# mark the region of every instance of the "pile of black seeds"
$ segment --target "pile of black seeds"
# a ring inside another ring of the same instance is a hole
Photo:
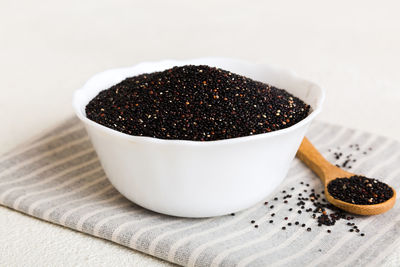
[[[199,66],[189,65],[128,78],[106,90],[101,92],[86,105],[86,114],[88,118],[102,125],[130,135],[154,137],[164,139],[178,139],[183,140],[206,141],[218,140],[265,133],[289,127],[304,119],[309,113],[311,107],[298,98],[283,90],[224,70],[203,65]]]
[[[375,179],[369,178],[362,176],[353,176],[349,178],[338,178],[331,181],[328,185],[328,190],[331,195],[335,198],[349,203],[363,205],[367,205],[378,204],[386,201],[393,196],[393,190],[386,184],[379,181]]]
[[[324,191],[317,193],[314,189],[310,189],[310,185],[302,181],[300,184],[301,188],[296,190],[296,188],[292,187],[286,190],[281,191],[281,196],[277,196],[268,202],[264,202],[264,204],[270,213],[268,219],[264,223],[273,224],[285,221],[285,226],[280,227],[283,230],[288,230],[288,227],[298,227],[305,228],[306,231],[311,232],[314,227],[333,227],[339,220],[343,220],[349,232],[360,233],[360,236],[365,236],[365,234],[360,232],[360,230],[356,224],[350,221],[355,220],[355,217],[346,213],[346,212],[327,202],[324,196]],[[274,211],[275,205],[273,205],[279,201],[288,206],[287,211],[284,211],[285,215],[281,215]],[[256,228],[261,227],[261,223],[251,219],[250,223]],[[311,224],[306,224],[306,221],[311,218],[315,221]],[[331,234],[333,229],[327,229],[326,233]],[[287,215],[287,212],[293,213],[293,216]],[[230,214],[233,216],[236,214]]]
[[[289,230],[292,227],[300,227],[309,232],[316,228],[318,229],[325,228],[324,232],[329,234],[335,231],[335,225],[342,223],[348,230],[348,232],[354,233],[362,237],[366,235],[361,231],[354,221],[356,217],[351,215],[331,204],[326,199],[323,190],[317,192],[315,188],[310,188],[310,184],[305,182],[301,181],[299,187],[292,186],[280,192],[278,196],[272,197],[270,201],[264,203],[268,213],[268,218],[262,221],[258,220],[250,220],[250,224],[255,228],[272,227],[277,224],[284,222],[284,226],[280,226],[283,231]],[[347,148],[342,149],[339,147],[328,149],[329,154],[327,158],[331,158],[337,166],[350,169],[352,167],[350,163],[355,163],[359,159],[367,155],[373,148],[361,149],[359,144],[352,144]],[[280,202],[288,207],[276,211],[276,205]],[[313,223],[306,223],[311,218]],[[233,212],[231,215],[234,216]]]
[[[343,201],[350,203],[364,205],[378,204],[390,199],[393,195],[392,189],[386,184],[374,179],[361,176],[354,176],[350,178],[337,178],[328,185],[328,190],[332,196]],[[367,155],[372,149],[371,147],[362,149],[359,144],[350,144],[346,151],[351,150],[350,152],[345,152],[339,147],[327,150],[333,154],[333,158],[336,162],[336,166],[346,169],[351,169],[353,163],[357,162],[357,157]]]

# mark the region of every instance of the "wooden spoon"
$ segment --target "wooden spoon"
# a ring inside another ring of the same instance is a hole
[[[329,202],[337,207],[350,213],[361,215],[374,215],[386,212],[394,206],[396,199],[396,191],[392,188],[393,192],[393,196],[386,201],[378,204],[366,205],[361,205],[353,204],[336,199],[328,192],[327,187],[329,182],[337,178],[348,178],[355,175],[355,174],[345,171],[332,164],[326,160],[310,142],[305,136],[297,153],[297,157],[305,163],[312,171],[316,173],[324,185],[324,190],[326,198]]]

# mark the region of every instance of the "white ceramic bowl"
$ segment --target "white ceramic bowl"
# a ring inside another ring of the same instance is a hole
[[[107,176],[116,189],[127,198],[139,205],[154,211],[170,215],[186,217],[207,217],[227,214],[248,208],[268,196],[283,180],[310,123],[320,111],[325,93],[315,84],[300,78],[290,72],[264,65],[258,65],[232,59],[212,58],[202,58],[193,60],[181,61],[168,60],[159,62],[146,62],[127,68],[112,69],[95,75],[80,89],[75,92],[73,104],[76,113],[85,126]],[[164,140],[150,137],[131,136],[100,125],[86,118],[84,106],[101,91],[129,77],[144,73],[148,73],[188,64],[216,66],[284,89],[311,105],[312,111],[307,118],[288,128],[264,134],[216,141],[202,141]]]

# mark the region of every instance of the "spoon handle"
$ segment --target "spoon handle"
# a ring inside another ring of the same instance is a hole
[[[317,174],[317,175],[325,185],[328,182],[333,178],[328,174],[336,173],[338,168],[327,161],[315,147],[311,143],[305,136],[297,152],[297,157],[307,165],[311,170]]]

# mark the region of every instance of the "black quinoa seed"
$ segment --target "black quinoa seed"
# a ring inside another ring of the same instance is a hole
[[[86,117],[102,125],[127,134],[137,136],[146,136],[164,139],[172,139],[202,141],[209,141],[226,139],[265,133],[289,127],[304,119],[309,114],[310,106],[284,90],[220,69],[203,65],[198,66],[189,65],[173,68],[160,72],[149,73],[127,78],[119,83],[106,90],[102,91],[86,105]]]
[[[287,228],[283,226],[282,229],[283,230],[285,230]]]
[[[273,220],[270,220],[269,223],[273,223]]]
[[[258,225],[254,225],[255,228],[258,228]]]
[[[362,176],[353,176],[349,178],[339,178],[335,179],[328,184],[328,191],[334,198],[350,203],[362,205],[367,205],[378,204],[384,202],[389,199],[393,196],[393,190],[386,184],[379,181],[375,179],[369,178]]]
[[[307,228],[307,232],[308,230],[310,233],[311,229],[312,228]]]
[[[254,224],[255,222],[255,220],[252,220],[251,223]]]

